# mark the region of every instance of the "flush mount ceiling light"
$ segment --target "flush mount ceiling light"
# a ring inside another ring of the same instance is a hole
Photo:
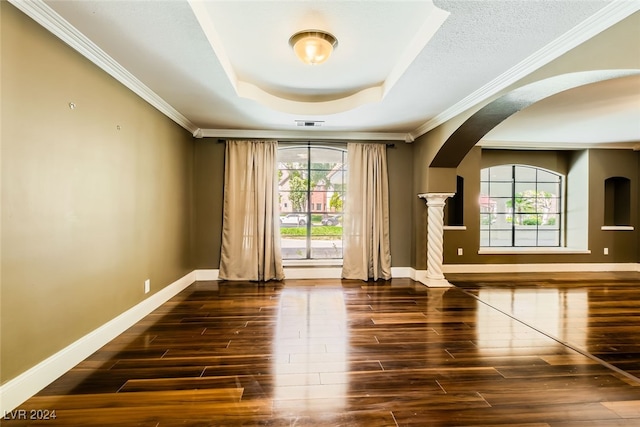
[[[337,39],[332,35],[326,32],[319,30],[305,30],[295,34],[289,39],[289,43],[292,47],[295,53],[302,62],[313,65],[325,62],[329,57],[337,43]]]

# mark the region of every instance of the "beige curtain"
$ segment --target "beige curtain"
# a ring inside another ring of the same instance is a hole
[[[227,141],[225,155],[225,172],[223,229],[219,278],[223,280],[251,280],[255,281],[280,280],[284,278],[279,233],[279,217],[277,167],[277,141]]]
[[[391,258],[389,240],[388,178],[386,152],[386,144],[348,143],[348,180],[344,210],[343,233],[343,277],[349,279],[391,279]]]

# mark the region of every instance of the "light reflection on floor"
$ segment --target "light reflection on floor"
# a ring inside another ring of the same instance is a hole
[[[478,344],[480,349],[491,350],[495,354],[495,348],[502,348],[506,356],[520,353],[520,349],[535,347],[556,347],[559,341],[569,343],[575,348],[586,349],[587,343],[588,295],[585,290],[577,289],[562,290],[558,289],[510,288],[484,288],[479,290],[478,299],[483,302],[478,304],[477,321]],[[494,309],[497,309],[508,314],[525,323],[516,322]],[[533,327],[554,339],[542,335],[525,325]]]
[[[345,406],[344,398],[348,384],[348,370],[347,353],[349,342],[346,309],[342,288],[301,287],[284,289],[281,294],[274,343],[274,409],[285,413],[291,411],[313,413],[340,412]]]

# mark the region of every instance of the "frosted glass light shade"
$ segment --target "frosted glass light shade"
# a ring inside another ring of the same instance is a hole
[[[328,59],[337,43],[336,38],[330,34],[319,30],[307,30],[296,33],[290,38],[289,43],[292,47],[295,53],[302,62],[313,65],[323,63]]]

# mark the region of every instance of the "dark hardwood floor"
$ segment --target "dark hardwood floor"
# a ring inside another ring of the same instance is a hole
[[[576,273],[547,275],[448,275],[455,288],[429,288],[405,278],[375,283],[341,280],[287,280],[282,283],[197,282],[16,409],[25,410],[55,410],[56,420],[3,420],[1,425],[94,426],[473,426],[581,427],[640,426],[640,275],[636,273]]]

